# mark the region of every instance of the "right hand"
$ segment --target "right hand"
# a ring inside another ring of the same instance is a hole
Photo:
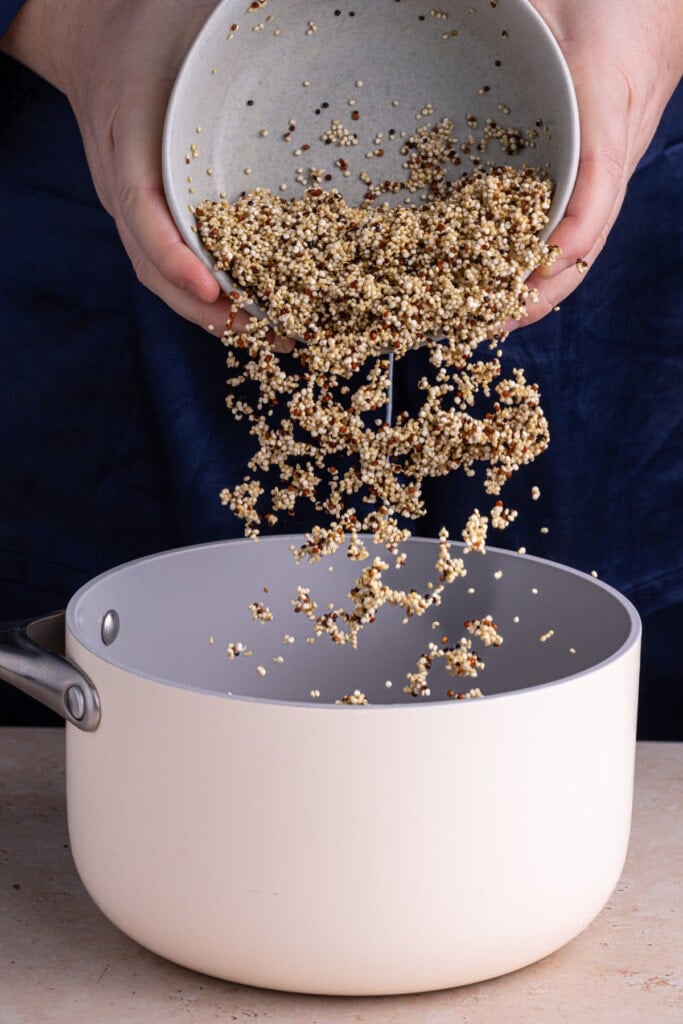
[[[548,241],[561,249],[560,259],[530,276],[527,285],[538,290],[538,302],[528,304],[526,318],[506,325],[509,330],[538,321],[565,299],[583,279],[576,266],[590,268],[602,249],[620,211],[631,175],[648,147],[667,104],[683,72],[683,0],[632,0],[628,5],[609,0],[531,0],[557,38],[570,68],[576,91],[581,128],[580,160],[575,188],[564,217]]]

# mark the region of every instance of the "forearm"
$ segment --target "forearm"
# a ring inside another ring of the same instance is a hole
[[[585,37],[592,35],[597,45],[596,56],[602,52],[605,63],[611,64],[615,56],[607,46],[600,47],[615,33],[626,40],[631,34],[634,46],[632,54],[624,54],[628,61],[636,60],[639,52],[643,60],[651,61],[654,56],[658,72],[677,81],[683,74],[683,0],[627,0],[618,5],[609,3],[605,6],[590,0],[532,0],[533,5],[551,28],[566,56],[571,57],[578,48],[582,50]],[[658,46],[664,40],[665,46]]]
[[[0,40],[23,5],[24,0],[0,0]]]
[[[18,10],[0,39],[0,50],[22,63],[58,88],[63,88],[54,55],[63,52],[62,37],[62,27],[57,16],[61,7],[47,0],[27,0]]]
[[[16,0],[0,0],[0,16],[6,7],[15,17],[4,18],[0,49],[33,70],[66,95],[78,123],[95,188],[103,205],[113,218],[138,278],[178,313],[210,329],[227,321],[228,307],[212,274],[183,243],[164,198],[161,170],[161,138],[168,97],[180,63],[195,34],[218,0],[27,0],[21,7]]]

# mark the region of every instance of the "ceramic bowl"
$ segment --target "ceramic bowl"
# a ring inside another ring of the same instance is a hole
[[[163,139],[163,178],[170,210],[186,242],[213,271],[213,262],[196,237],[193,207],[204,199],[236,199],[242,192],[261,186],[290,197],[303,193],[297,170],[324,169],[331,177],[322,186],[339,189],[351,205],[360,202],[368,186],[358,177],[362,169],[383,180],[402,176],[401,133],[411,136],[419,126],[449,117],[462,146],[470,134],[478,138],[488,117],[502,125],[539,133],[532,146],[511,157],[495,142],[490,142],[484,159],[516,165],[527,163],[547,170],[555,184],[546,238],[562,217],[573,188],[578,163],[579,123],[571,76],[554,35],[527,0],[472,4],[471,0],[449,0],[436,11],[422,0],[356,0],[338,7],[301,0],[277,0],[250,7],[246,0],[225,0],[215,8],[190,49],[178,75],[168,108]],[[358,145],[340,148],[320,140],[334,118],[357,135]],[[342,156],[352,172],[347,178],[334,162]],[[228,275],[216,273],[225,291],[232,287]],[[473,167],[465,153],[458,173]],[[467,117],[475,118],[478,129],[468,127]],[[365,155],[383,149],[382,157]]]

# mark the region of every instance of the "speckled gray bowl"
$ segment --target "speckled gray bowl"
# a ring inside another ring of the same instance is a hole
[[[421,125],[450,117],[461,145],[470,133],[466,117],[474,115],[480,128],[471,132],[477,138],[487,118],[522,131],[538,130],[535,145],[510,158],[496,142],[490,142],[483,160],[547,168],[556,186],[546,238],[562,217],[573,188],[578,161],[579,123],[572,81],[558,44],[529,1],[447,0],[437,11],[422,0],[351,0],[338,7],[302,0],[272,0],[251,12],[248,0],[223,0],[212,13],[193,44],[180,71],[168,107],[163,140],[163,175],[168,204],[186,242],[213,270],[213,263],[195,234],[192,207],[204,199],[237,198],[242,191],[262,186],[291,197],[302,192],[296,169],[322,168],[332,176],[322,186],[338,188],[349,203],[359,203],[367,187],[358,177],[365,168],[376,181],[402,176],[401,131],[411,135]],[[335,117],[358,136],[358,145],[341,148],[323,143],[320,137]],[[345,177],[335,163],[341,157],[347,161],[352,175]],[[457,173],[473,168],[465,153]],[[217,273],[222,287],[232,287],[228,275]],[[368,158],[367,152],[382,148],[383,156]],[[392,128],[398,135],[392,143],[387,136]],[[429,104],[434,113],[418,115]]]

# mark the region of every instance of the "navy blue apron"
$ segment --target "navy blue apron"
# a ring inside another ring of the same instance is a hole
[[[225,410],[225,351],[218,340],[178,317],[138,283],[109,216],[101,209],[91,181],[76,124],[65,97],[13,60],[0,58],[0,621],[62,608],[76,588],[101,571],[126,560],[168,548],[241,535],[240,523],[219,503],[219,491],[241,479],[251,442],[245,424],[235,424]],[[683,627],[681,517],[683,278],[681,219],[683,172],[683,89],[678,90],[631,182],[624,207],[599,260],[559,312],[512,335],[504,347],[504,366],[523,366],[539,384],[552,432],[551,447],[536,463],[517,474],[504,491],[505,504],[522,509],[518,521],[494,542],[598,573],[634,601],[645,622],[639,736],[683,739],[681,655],[677,641]],[[415,532],[433,536],[444,521],[456,537],[473,506],[486,507],[480,483],[457,475],[426,488],[430,511]],[[0,724],[52,724],[56,718],[27,698],[0,683]],[[422,355],[401,362],[396,382],[396,407],[411,406]],[[287,523],[288,530],[309,527],[306,515]],[[531,485],[541,487],[541,501],[529,502]]]

